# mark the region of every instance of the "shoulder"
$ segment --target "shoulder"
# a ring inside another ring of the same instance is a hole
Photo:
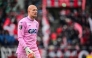
[[[25,23],[26,21],[26,17],[25,17],[21,19],[18,23]]]
[[[25,25],[27,20],[26,21],[26,17],[22,18],[18,23],[19,25],[22,24],[20,25]]]

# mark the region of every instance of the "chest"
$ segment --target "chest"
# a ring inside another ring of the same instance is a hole
[[[33,22],[27,22],[27,24],[26,29],[27,33],[32,34],[36,34],[38,30],[38,26],[37,23]]]

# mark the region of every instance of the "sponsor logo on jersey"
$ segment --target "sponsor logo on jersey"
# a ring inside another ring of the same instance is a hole
[[[32,34],[37,33],[37,29],[30,29],[29,28],[28,33]]]

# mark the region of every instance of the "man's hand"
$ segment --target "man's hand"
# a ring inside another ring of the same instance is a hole
[[[26,47],[25,50],[28,57],[29,58],[35,58],[34,53],[33,51],[28,48],[30,47]]]

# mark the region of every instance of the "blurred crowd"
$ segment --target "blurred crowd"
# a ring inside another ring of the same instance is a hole
[[[87,13],[82,11],[81,8],[76,9],[74,8],[61,8],[63,9],[59,8],[60,9],[47,8],[47,17],[50,27],[50,32],[49,39],[47,43],[48,44],[48,48],[45,50],[47,51],[46,58],[70,58],[68,57],[73,58],[78,58],[78,56],[77,56],[80,51],[85,50],[89,52],[87,53],[92,53],[92,46],[91,42],[92,42],[91,28],[92,28],[90,23],[92,18]],[[39,23],[40,23],[40,27],[39,29],[37,42],[39,49],[45,49],[43,40],[42,25],[42,0],[0,0],[0,46],[9,47],[17,46],[18,43],[17,38],[17,24],[19,20],[26,16],[27,16],[27,8],[29,4],[33,4],[37,6],[38,8],[38,17],[36,18]]]
[[[48,16],[49,22],[51,26],[51,32],[49,41],[49,45],[47,50],[48,52],[48,56],[46,57],[52,58],[56,58],[54,57],[59,58],[64,58],[62,57],[67,58],[67,57],[70,58],[68,57],[73,58],[78,58],[78,53],[83,50],[88,51],[90,54],[92,51],[92,43],[91,45],[92,40],[91,38],[92,34],[91,36],[91,31],[90,27],[89,18],[88,14],[82,12],[80,8],[78,9],[71,9],[73,10],[67,9],[61,9],[59,13],[58,11],[58,14],[54,13],[56,12],[53,13],[60,16],[56,17],[52,14],[49,12],[48,13],[49,15]],[[53,10],[49,10],[47,11],[51,11]],[[56,9],[55,11],[57,12]]]

